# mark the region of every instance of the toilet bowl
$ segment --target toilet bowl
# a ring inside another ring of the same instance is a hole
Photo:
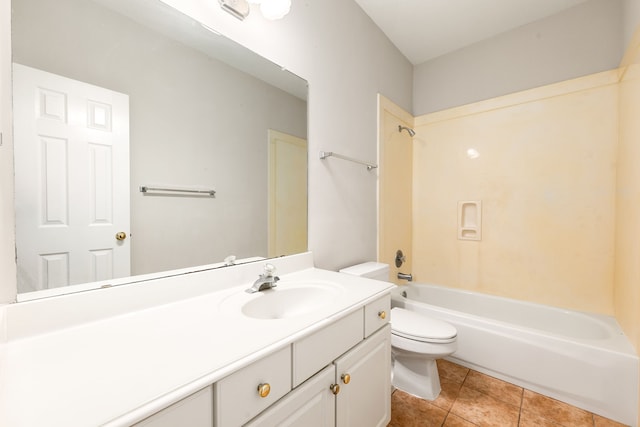
[[[445,357],[454,353],[457,348],[457,331],[454,326],[446,322],[398,307],[393,307],[390,314],[392,357],[392,385],[398,389],[427,400],[436,400],[441,390],[436,359]],[[373,262],[368,262],[340,270],[340,272],[389,282],[389,265]]]
[[[457,349],[457,330],[449,323],[401,308],[396,307],[391,310],[390,320],[392,328],[391,334],[392,356],[392,383],[394,387],[411,394],[429,400],[436,400],[441,390],[436,360],[453,354]]]

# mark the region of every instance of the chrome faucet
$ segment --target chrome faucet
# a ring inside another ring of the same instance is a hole
[[[277,286],[276,283],[280,280],[279,277],[274,275],[276,269],[274,265],[267,263],[264,267],[264,273],[260,275],[258,279],[254,282],[252,286],[244,292],[253,293],[273,288]]]

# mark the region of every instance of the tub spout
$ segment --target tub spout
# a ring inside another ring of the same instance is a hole
[[[398,279],[405,280],[409,281],[409,282],[413,280],[412,274],[407,274],[399,272],[398,271],[397,277]]]

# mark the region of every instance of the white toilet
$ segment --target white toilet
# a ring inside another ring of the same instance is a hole
[[[454,353],[457,348],[457,331],[453,325],[403,308],[393,307],[390,314],[392,355],[393,360],[392,379],[393,386],[401,390],[424,399],[433,400],[437,398],[441,390],[440,382],[436,363],[436,359],[445,357]],[[368,262],[340,270],[340,272],[389,282],[389,265],[373,262]]]

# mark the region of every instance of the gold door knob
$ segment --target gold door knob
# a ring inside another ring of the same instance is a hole
[[[337,384],[332,384],[330,387],[331,392],[335,395],[337,395],[340,391],[340,386]]]
[[[349,384],[350,380],[350,374],[346,373],[345,373],[341,375],[341,378],[344,384]]]
[[[270,392],[270,385],[267,383],[263,383],[259,384],[257,389],[260,396],[260,397],[264,398],[268,396]]]
[[[386,312],[384,311],[380,311],[379,310],[378,315],[379,318],[384,320],[386,317]]]
[[[125,232],[120,232],[116,233],[115,237],[118,241],[122,241],[126,239],[127,236]]]

